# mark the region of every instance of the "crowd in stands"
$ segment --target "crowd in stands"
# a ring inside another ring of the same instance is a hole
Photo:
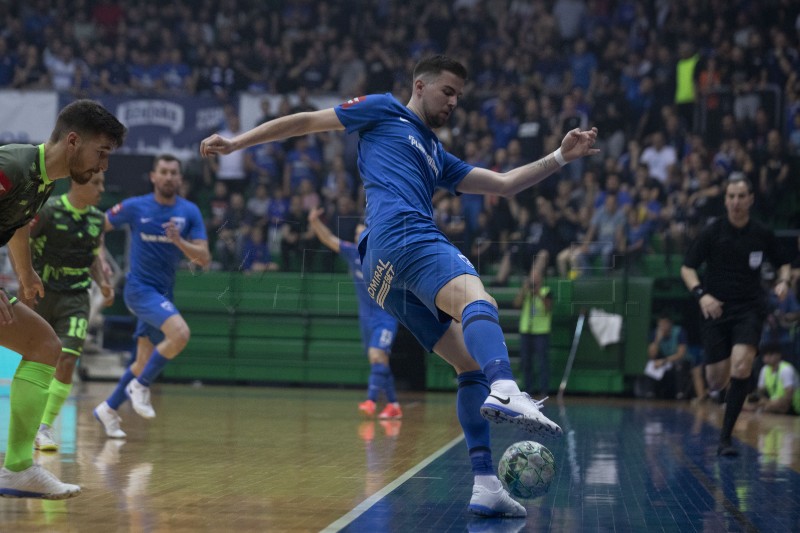
[[[0,88],[51,89],[89,97],[99,94],[214,95],[227,105],[223,136],[241,131],[234,98],[240,92],[287,95],[274,107],[265,97],[262,120],[313,108],[312,97],[332,93],[343,100],[363,94],[391,92],[402,102],[408,101],[413,64],[424,55],[443,52],[466,64],[471,76],[450,123],[437,132],[446,149],[474,165],[504,170],[535,160],[554,150],[567,130],[597,126],[603,156],[572,164],[534,189],[512,198],[436,195],[436,218],[441,228],[482,271],[496,268],[499,281],[528,268],[536,255],[546,250],[551,274],[574,276],[588,266],[618,266],[622,255],[635,270],[638,258],[652,251],[678,254],[706,221],[723,213],[721,182],[736,172],[748,176],[756,188],[755,216],[779,228],[800,228],[797,176],[800,164],[800,4],[790,0],[737,1],[527,0],[367,0],[359,2],[306,0],[196,0],[114,2],[107,0],[0,2]],[[217,267],[230,270],[298,269],[306,248],[321,248],[308,226],[307,212],[324,205],[326,222],[338,237],[350,241],[364,204],[355,155],[357,139],[344,133],[309,136],[260,146],[206,162],[203,174],[187,183],[186,192],[207,211]]]

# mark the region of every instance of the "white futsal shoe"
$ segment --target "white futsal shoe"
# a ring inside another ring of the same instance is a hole
[[[494,492],[487,488],[478,484],[474,484],[473,488],[472,497],[469,506],[469,511],[474,514],[486,517],[499,517],[518,518],[527,516],[527,511],[523,506],[514,500],[502,486]]]
[[[35,438],[34,445],[35,449],[42,451],[58,451],[59,445],[54,436],[54,431],[52,427],[44,425],[41,425]]]
[[[524,430],[540,436],[557,437],[562,437],[562,428],[547,418],[541,411],[544,402],[547,398],[540,400],[534,400],[527,393],[521,392],[517,394],[504,395],[492,391],[485,401],[480,410],[482,416],[489,421],[497,423],[506,422],[520,425]]]
[[[131,404],[135,412],[144,418],[149,419],[155,418],[156,414],[150,402],[150,391],[149,387],[142,385],[137,379],[133,379],[126,387],[126,392],[131,400]]]
[[[116,411],[109,406],[106,401],[104,401],[94,409],[94,417],[103,425],[106,435],[111,438],[122,439],[126,438],[126,433],[120,428],[120,418]]]
[[[80,486],[61,482],[55,475],[35,463],[34,465],[20,472],[14,472],[3,467],[0,471],[0,497],[15,498],[35,498],[51,500],[67,499],[78,495],[81,491]]]

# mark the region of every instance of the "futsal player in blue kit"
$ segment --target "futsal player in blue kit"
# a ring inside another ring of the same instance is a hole
[[[190,329],[172,301],[176,268],[183,257],[202,267],[208,266],[211,260],[203,218],[198,207],[178,194],[182,178],[180,161],[171,154],[156,156],[150,178],[154,188],[153,193],[124,200],[106,212],[105,232],[128,225],[131,231],[130,266],[124,291],[124,299],[128,308],[138,318],[135,333],[137,349],[135,362],[124,372],[112,394],[94,409],[95,416],[103,425],[107,436],[114,438],[125,438],[127,434],[120,428],[119,406],[129,398],[136,413],[145,418],[156,417],[150,401],[150,386],[170,360],[176,357],[184,349],[190,338]]]
[[[365,284],[361,264],[361,258],[356,244],[338,239],[319,218],[325,209],[317,208],[310,211],[308,217],[309,225],[321,243],[339,255],[347,262],[353,278],[357,298],[361,336],[370,364],[370,372],[367,399],[359,404],[358,408],[365,416],[372,417],[376,410],[376,401],[382,391],[385,395],[387,404],[377,417],[381,419],[402,419],[402,411],[397,399],[393,376],[389,363],[389,357],[398,327],[397,320],[381,308],[370,297]],[[357,224],[355,232],[356,242],[365,229],[364,224]]]
[[[421,60],[414,69],[411,101],[406,106],[389,94],[358,97],[334,108],[293,114],[268,121],[229,140],[216,134],[201,142],[200,155],[225,154],[257,144],[311,133],[345,129],[359,134],[358,165],[367,195],[366,229],[359,243],[364,276],[370,296],[412,332],[425,349],[435,352],[455,368],[458,378],[457,414],[464,433],[475,477],[469,511],[482,516],[525,517],[527,511],[504,490],[493,468],[488,421],[515,423],[540,436],[562,436],[561,428],[541,412],[543,400],[537,401],[520,391],[513,377],[495,300],[488,294],[471,262],[438,230],[433,220],[432,195],[437,187],[453,193],[491,194],[509,197],[542,181],[572,160],[600,152],[594,148],[598,130],[570,130],[558,149],[538,161],[501,173],[471,166],[445,151],[433,130],[444,125],[456,106],[467,77],[466,69],[457,61],[441,55]]]

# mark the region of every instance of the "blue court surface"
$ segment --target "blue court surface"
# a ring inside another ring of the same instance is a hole
[[[546,496],[523,502],[528,512],[528,519],[487,519],[471,517],[465,508],[471,494],[472,480],[462,439],[457,439],[331,525],[324,531],[367,532],[505,532],[528,531],[586,532],[740,532],[781,532],[800,531],[800,475],[788,465],[797,465],[797,417],[785,417],[789,425],[744,429],[758,441],[758,449],[736,440],[742,456],[733,459],[716,457],[718,430],[707,421],[709,416],[721,416],[721,407],[712,403],[685,409],[676,404],[638,404],[634,401],[604,402],[593,407],[591,398],[559,409],[553,401],[545,411],[562,424],[566,436],[558,441],[544,441],[557,460],[557,474]],[[493,431],[495,462],[510,443],[528,438],[514,427],[494,426]]]

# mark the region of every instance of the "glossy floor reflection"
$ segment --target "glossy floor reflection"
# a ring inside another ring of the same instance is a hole
[[[63,447],[59,454],[37,454],[38,459],[65,480],[82,484],[85,493],[67,502],[0,499],[0,531],[26,532],[339,531],[357,532],[524,531],[632,531],[800,531],[800,417],[742,415],[734,435],[743,456],[737,459],[718,459],[715,454],[717,429],[722,413],[720,406],[594,398],[568,398],[561,408],[553,399],[546,403],[546,412],[564,426],[565,438],[545,443],[556,456],[557,474],[548,494],[526,503],[528,520],[473,519],[466,511],[472,480],[465,448],[455,416],[452,392],[401,396],[405,417],[400,421],[365,421],[356,415],[361,391],[157,385],[152,396],[158,417],[147,422],[124,407],[123,426],[130,436],[125,442],[106,439],[90,411],[111,390],[111,383],[78,385],[57,426]],[[493,426],[495,461],[510,443],[528,438],[516,428]],[[7,432],[8,400],[0,395],[0,431]]]

